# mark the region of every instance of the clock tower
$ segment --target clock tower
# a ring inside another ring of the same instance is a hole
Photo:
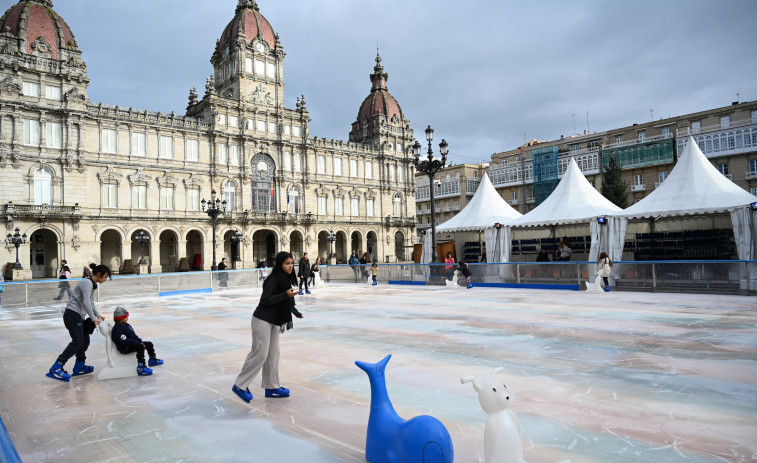
[[[243,109],[255,110],[259,109],[270,110],[283,107],[283,61],[285,54],[279,38],[268,21],[260,12],[256,0],[239,0],[234,17],[224,30],[216,45],[211,61],[214,72],[206,82],[206,96],[220,97],[226,106],[235,102]],[[187,115],[209,120],[206,105],[198,104],[197,92],[194,88],[190,93]]]

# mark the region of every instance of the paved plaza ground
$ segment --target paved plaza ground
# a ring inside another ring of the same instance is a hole
[[[23,462],[363,462],[371,391],[366,374],[354,365],[355,359],[373,363],[392,353],[386,372],[389,397],[402,418],[429,413],[442,421],[452,436],[456,462],[484,462],[483,432],[486,419],[471,384],[460,384],[461,376],[488,377],[495,367],[505,367],[500,376],[509,389],[512,407],[519,416],[525,457],[530,463],[569,461],[576,463],[653,462],[721,463],[757,461],[757,297],[617,292],[596,295],[572,291],[477,288],[470,290],[420,286],[334,284],[297,299],[305,318],[282,337],[281,379],[293,392],[289,399],[265,399],[258,378],[251,388],[255,398],[247,405],[229,390],[250,347],[250,316],[260,296],[260,288],[173,297],[123,299],[99,303],[98,307],[110,320],[114,305],[126,305],[138,335],[155,343],[159,356],[167,362],[150,377],[97,381],[96,374],[105,363],[104,338],[96,331],[87,358],[97,372],[63,383],[43,376],[69,339],[61,319],[63,304],[21,309],[0,309],[0,355],[4,372],[0,377],[0,414]]]

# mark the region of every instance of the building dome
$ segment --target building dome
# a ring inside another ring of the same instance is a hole
[[[374,72],[370,77],[372,84],[371,93],[363,102],[360,107],[357,119],[357,123],[361,128],[365,128],[369,126],[374,116],[379,115],[384,116],[390,125],[401,127],[403,123],[403,114],[398,102],[388,91],[386,84],[389,76],[384,71],[381,61],[380,55],[377,54]]]
[[[20,40],[21,49],[19,51],[23,53],[48,55],[54,59],[60,59],[60,49],[77,50],[76,42],[73,34],[66,22],[53,10],[52,0],[26,0],[19,2],[7,10],[0,20],[0,35],[16,37]]]
[[[274,48],[276,40],[274,30],[266,18],[259,12],[259,8],[255,0],[239,0],[234,17],[224,30],[217,44],[216,53],[223,57],[225,49],[233,49],[237,39],[242,38],[247,46],[255,39],[262,39],[267,45],[269,50]]]

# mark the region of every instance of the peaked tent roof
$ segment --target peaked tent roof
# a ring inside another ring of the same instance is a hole
[[[489,180],[489,176],[485,173],[476,192],[468,204],[456,215],[436,228],[436,232],[477,231],[493,227],[496,222],[506,225],[522,215],[511,207],[497,192]]]
[[[607,199],[589,183],[579,168],[575,160],[571,158],[569,165],[563,177],[553,192],[537,207],[512,223],[513,227],[543,226],[567,224],[571,223],[586,222],[600,216],[617,214],[622,210]]]
[[[688,137],[686,146],[678,161],[666,179],[652,192],[637,203],[625,209],[617,216],[633,218],[686,215],[729,211],[756,202],[757,198],[738,186],[720,173],[704,155],[692,137]]]

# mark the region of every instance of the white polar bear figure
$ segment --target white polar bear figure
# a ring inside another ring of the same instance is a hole
[[[445,280],[446,286],[448,288],[459,288],[458,282],[459,274],[460,276],[460,271],[456,269],[453,275],[451,280]]]
[[[586,293],[603,293],[605,292],[602,287],[602,278],[598,272],[594,283],[586,282]]]
[[[137,364],[136,353],[124,354],[120,353],[117,348],[111,337],[112,328],[110,324],[102,321],[99,325],[99,331],[106,339],[105,347],[107,358],[107,365],[103,367],[98,375],[98,380],[102,380],[138,376],[137,371]]]
[[[320,272],[315,272],[314,275],[314,282],[313,287],[316,288],[323,288],[325,287],[325,283],[323,281],[320,277]]]
[[[486,463],[527,463],[524,458],[520,435],[520,428],[517,416],[509,407],[509,395],[506,387],[495,375],[504,369],[500,367],[494,370],[491,376],[483,381],[471,376],[461,378],[461,383],[472,382],[482,408],[489,416],[486,423],[484,433],[485,459]]]

